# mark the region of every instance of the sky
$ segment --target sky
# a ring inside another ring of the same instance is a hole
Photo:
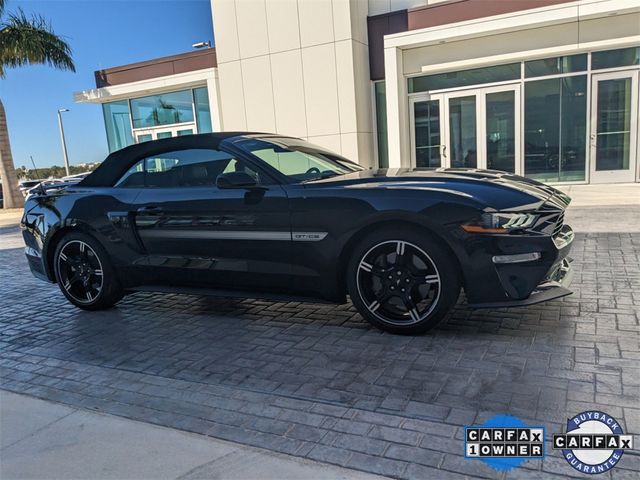
[[[44,66],[27,66],[17,69],[7,69],[5,79],[0,80],[0,95],[6,110],[10,139],[15,167],[31,166],[30,154],[38,167],[64,164],[57,119],[57,109],[68,107],[70,111],[62,114],[70,165],[104,160],[108,152],[101,105],[97,104],[78,104],[73,101],[73,92],[95,88],[94,70],[190,51],[194,42],[213,40],[211,5],[210,0],[7,0],[6,11],[11,12],[21,8],[27,13],[38,13],[50,22],[56,34],[63,36],[72,48],[76,72],[60,71]]]

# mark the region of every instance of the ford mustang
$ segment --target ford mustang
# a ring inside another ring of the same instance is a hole
[[[26,200],[22,226],[29,266],[36,276],[58,284],[63,295],[80,309],[97,310],[111,307],[128,293],[139,291],[176,292],[279,299],[302,299],[346,302],[347,295],[366,320],[385,331],[410,334],[423,333],[448,315],[463,288],[469,305],[474,308],[523,306],[566,296],[572,275],[568,254],[574,235],[562,218],[571,199],[558,190],[532,180],[504,172],[472,169],[413,170],[409,169],[365,169],[339,155],[299,139],[275,135],[230,132],[177,137],[136,144],[110,154],[94,172],[79,183],[58,188],[37,187]]]

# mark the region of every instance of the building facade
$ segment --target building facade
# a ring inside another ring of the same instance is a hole
[[[127,112],[131,122],[131,138],[110,142],[113,146],[167,135],[158,105],[180,103],[175,97],[138,101],[138,94],[191,90],[193,116],[167,127],[204,132],[196,112],[205,108],[196,97],[196,89],[206,86],[211,129],[273,132],[305,138],[355,160],[367,167],[404,168],[472,167],[505,170],[550,183],[640,182],[640,154],[638,118],[640,109],[640,2],[633,0],[285,0],[212,0],[215,46],[209,54],[213,61],[205,68],[181,74],[157,75],[160,70],[147,69],[157,77],[98,86],[97,90],[77,94],[77,99],[103,103],[108,138],[115,137],[114,129],[124,138]],[[118,70],[127,66],[96,73],[118,81]],[[183,82],[190,75],[199,78],[200,84]],[[189,110],[184,92],[183,111]],[[177,112],[169,111],[170,121]],[[159,120],[140,120],[150,116]]]
[[[174,136],[212,132],[214,128],[219,129],[220,121],[218,117],[217,75],[215,49],[208,49],[101,70],[95,72],[96,88],[74,94],[75,101],[82,103],[97,103],[102,105],[108,147],[111,152],[135,143]]]

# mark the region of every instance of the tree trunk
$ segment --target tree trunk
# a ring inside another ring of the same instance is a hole
[[[19,208],[23,206],[24,202],[24,198],[19,190],[18,181],[13,162],[10,145],[5,110],[2,102],[0,98],[0,175],[2,178],[2,191],[4,208]]]

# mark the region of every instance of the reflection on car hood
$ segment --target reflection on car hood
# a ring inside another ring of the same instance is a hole
[[[439,190],[475,198],[490,207],[501,208],[519,204],[541,204],[545,202],[552,207],[563,209],[568,206],[570,199],[566,194],[552,187],[528,178],[509,173],[491,170],[442,168],[431,170],[401,169],[379,169],[365,170],[335,177],[307,182],[304,186],[341,186],[347,188],[369,188]],[[512,201],[496,201],[500,196],[504,200],[509,196]]]

